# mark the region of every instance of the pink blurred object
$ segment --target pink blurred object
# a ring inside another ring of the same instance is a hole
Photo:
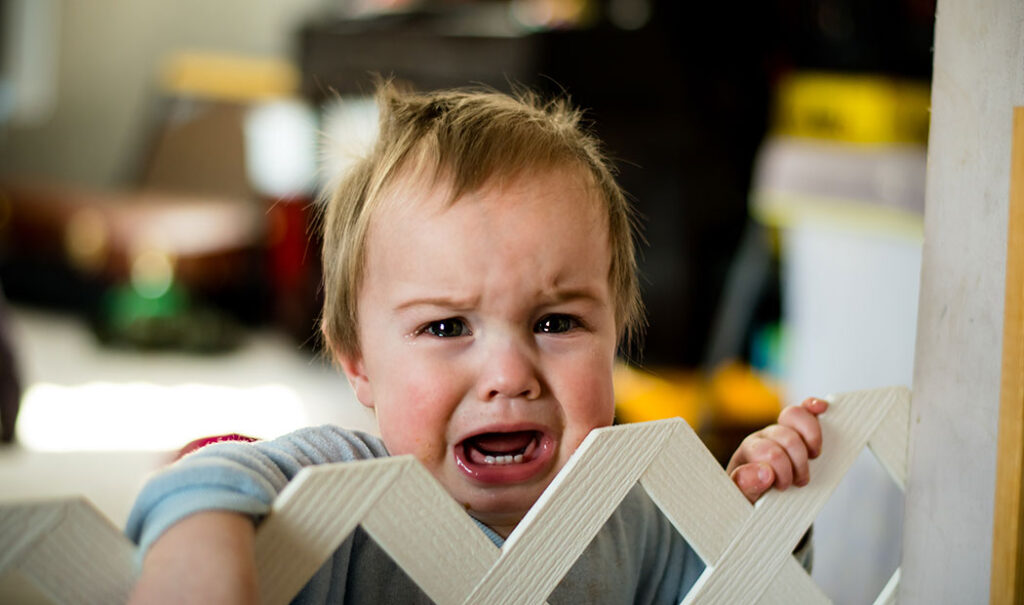
[[[240,434],[233,433],[223,435],[206,437],[194,440],[190,442],[181,449],[175,457],[175,461],[208,445],[221,442],[230,442],[234,441],[241,442],[251,442],[258,441],[258,439]]]

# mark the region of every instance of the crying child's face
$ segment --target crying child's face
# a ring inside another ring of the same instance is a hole
[[[358,298],[360,354],[341,360],[360,401],[375,409],[383,439],[392,455],[413,454],[470,514],[507,537],[591,430],[611,424],[613,417],[612,371],[617,337],[613,294],[609,282],[610,254],[606,214],[594,188],[575,169],[526,175],[472,192],[449,204],[447,188],[426,186],[409,178],[392,186],[382,200],[368,233],[364,278]]]

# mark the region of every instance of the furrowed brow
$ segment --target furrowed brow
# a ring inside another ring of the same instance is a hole
[[[557,289],[549,293],[546,293],[545,297],[547,304],[555,304],[567,302],[581,301],[586,302],[601,302],[601,297],[595,289],[584,287],[576,288]]]
[[[420,297],[404,300],[393,308],[397,311],[405,310],[411,308],[427,306],[432,307],[437,307],[449,309],[467,309],[474,308],[479,302],[477,298],[471,297],[462,298],[442,296],[435,296],[431,297]]]

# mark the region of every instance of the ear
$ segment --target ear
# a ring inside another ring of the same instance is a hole
[[[358,400],[365,406],[369,408],[374,408],[373,390],[368,376],[365,370],[365,365],[361,356],[357,354],[353,355],[336,354],[336,359],[344,372]]]

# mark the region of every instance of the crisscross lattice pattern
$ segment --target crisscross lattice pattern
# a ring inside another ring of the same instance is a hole
[[[411,456],[304,468],[282,493],[257,534],[257,562],[264,603],[287,603],[359,523],[426,593],[438,603],[541,603],[552,591],[624,497],[638,481],[708,565],[684,603],[825,603],[829,602],[790,553],[862,449],[868,445],[901,487],[905,482],[910,391],[892,387],[837,396],[822,420],[825,445],[822,456],[810,462],[812,482],[804,488],[769,492],[754,507],[746,501],[689,426],[677,419],[594,430],[500,550],[492,544],[432,477]],[[35,592],[59,603],[105,603],[123,601],[133,581],[132,546],[84,501],[0,506],[0,597]],[[898,570],[876,602],[891,603],[898,580]]]

